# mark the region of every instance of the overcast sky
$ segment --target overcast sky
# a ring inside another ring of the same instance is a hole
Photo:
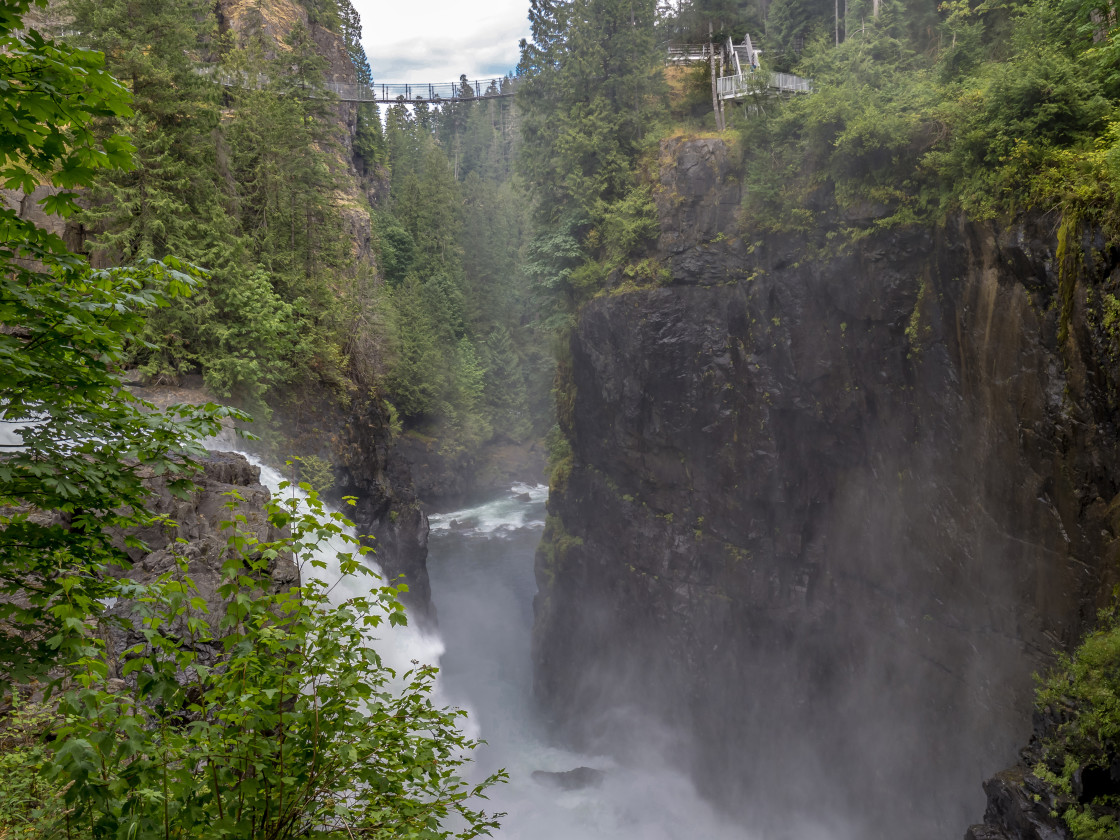
[[[514,69],[517,63],[519,39],[528,36],[528,0],[482,0],[475,2],[460,0],[351,0],[361,18],[365,48],[375,82],[454,82],[463,72],[472,79],[502,76]]]

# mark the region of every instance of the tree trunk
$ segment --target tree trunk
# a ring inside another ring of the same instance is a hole
[[[712,92],[713,106],[717,130],[724,131],[723,116],[718,95],[718,76],[714,46],[712,38],[713,28],[709,21],[709,47],[710,63],[712,82]]]

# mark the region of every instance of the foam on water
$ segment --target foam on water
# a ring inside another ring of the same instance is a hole
[[[503,496],[478,506],[450,512],[430,514],[429,521],[433,533],[454,531],[466,535],[484,535],[501,536],[518,529],[543,527],[543,503],[547,500],[548,490],[547,485],[514,484]]]

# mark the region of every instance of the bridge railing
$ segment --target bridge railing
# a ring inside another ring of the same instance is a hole
[[[755,74],[745,73],[741,74],[721,77],[717,79],[717,94],[722,99],[733,99],[740,98],[760,91],[759,77]]]
[[[704,61],[710,60],[711,54],[711,45],[707,43],[699,44],[669,44],[667,48],[668,59],[669,63],[682,63]]]
[[[403,97],[406,102],[414,102],[417,98],[427,101],[452,101],[471,98],[483,98],[489,96],[509,95],[509,91],[502,91],[504,78],[467,81],[465,90],[462,83],[389,83],[366,85],[359,85],[329,82],[324,85],[326,89],[348,101],[368,101],[393,102]]]
[[[403,97],[404,101],[412,103],[418,99],[433,102],[445,102],[487,97],[512,95],[513,86],[512,81],[505,78],[466,81],[465,88],[462,81],[454,83],[390,83],[366,85],[335,82],[324,82],[321,88],[347,102],[371,102],[394,103]],[[222,71],[212,65],[198,68],[196,72],[226,87],[262,89],[269,85],[270,79],[265,74],[240,71]]]
[[[796,76],[791,74],[779,73],[771,73],[771,78],[770,87],[775,88],[783,92],[808,93],[812,93],[812,87],[811,80]]]
[[[757,73],[744,73],[717,78],[717,93],[721,99],[738,99],[759,91],[764,87],[784,93],[812,93],[812,85],[810,80],[790,74],[778,73],[761,74]],[[762,83],[762,78],[766,80],[765,84]]]

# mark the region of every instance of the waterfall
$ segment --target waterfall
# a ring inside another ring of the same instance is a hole
[[[437,634],[422,631],[413,625],[392,626],[386,621],[376,628],[371,639],[384,663],[396,673],[401,674],[415,667],[412,662],[438,667],[445,647]],[[384,576],[373,555],[367,555],[365,561],[379,577],[342,576],[339,569],[338,554],[353,552],[353,545],[336,535],[320,545],[313,559],[324,564],[321,568],[305,561],[300,570],[305,580],[310,576],[326,584],[331,602],[336,605],[356,596],[368,595],[371,589],[382,584]],[[280,490],[280,484],[286,479],[281,473],[248,453],[240,453],[261,470],[261,483],[267,487],[275,499],[295,498],[302,503],[308,496],[295,485]],[[437,705],[445,704],[437,681],[433,697]],[[347,530],[350,537],[357,537],[353,528]]]
[[[571,752],[558,744],[533,703],[530,645],[534,593],[533,556],[543,528],[547,487],[515,485],[504,495],[479,506],[431,515],[429,567],[434,602],[440,619],[440,633],[422,632],[411,626],[378,628],[377,650],[393,670],[406,670],[414,660],[442,668],[435,686],[435,702],[463,708],[469,713],[468,734],[483,740],[467,773],[476,782],[500,767],[507,769],[511,780],[490,790],[488,810],[505,812],[499,840],[753,840],[754,835],[723,819],[686,777],[672,769],[667,754],[673,739],[650,722],[627,720],[627,726],[645,727],[646,747],[641,755],[627,760]],[[373,579],[340,576],[335,554],[351,548],[337,537],[322,546],[318,558],[326,568],[304,567],[304,574],[314,574],[331,588],[331,598],[340,601],[366,592]],[[306,498],[298,488],[278,489],[283,475],[249,455],[245,456],[261,468],[261,480],[275,496]],[[834,836],[818,826],[798,826],[797,840],[823,840]],[[580,780],[590,784],[565,786],[563,774],[580,768],[594,771]]]

